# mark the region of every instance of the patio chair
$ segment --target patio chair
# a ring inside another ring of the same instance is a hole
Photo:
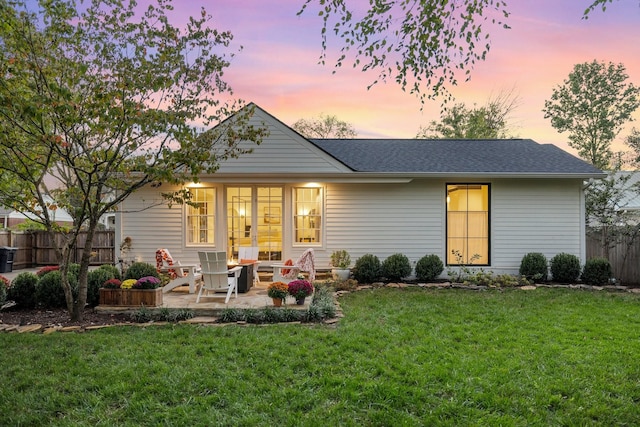
[[[161,248],[156,251],[156,268],[159,274],[168,274],[170,278],[170,282],[163,287],[163,292],[168,292],[177,287],[187,284],[189,285],[189,293],[195,293],[196,289],[196,281],[200,279],[200,274],[198,271],[198,266],[194,264],[192,265],[182,264],[178,261],[174,260],[167,248]]]
[[[315,263],[314,252],[312,248],[310,248],[305,250],[301,256],[294,262],[290,262],[289,260],[283,264],[276,264],[272,265],[274,271],[272,281],[283,281],[295,279],[301,271],[308,272],[310,281],[315,280]]]
[[[239,264],[252,264],[253,268],[253,284],[256,285],[260,284],[260,281],[258,273],[258,269],[260,262],[258,259],[259,250],[258,247],[239,247],[238,254],[238,260]]]
[[[226,292],[225,304],[227,304],[234,290],[237,299],[238,289],[238,278],[242,269],[240,265],[229,270],[227,266],[227,252],[198,252],[202,270],[202,279],[203,281],[195,303],[199,303],[201,297],[214,297],[217,295],[208,295],[214,293]]]

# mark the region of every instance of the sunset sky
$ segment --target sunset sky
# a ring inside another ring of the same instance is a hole
[[[440,102],[428,102],[422,111],[420,102],[415,96],[403,92],[393,81],[366,89],[378,75],[364,73],[349,66],[343,67],[333,74],[333,63],[317,64],[321,49],[320,33],[322,21],[316,12],[295,16],[304,0],[222,0],[174,1],[179,14],[197,15],[202,5],[214,17],[212,26],[220,30],[229,30],[234,36],[234,46],[244,48],[234,59],[225,76],[239,98],[254,102],[290,126],[299,118],[313,118],[322,113],[335,115],[354,125],[360,137],[414,137],[420,127],[439,117]],[[552,143],[575,154],[566,144],[567,135],[556,133],[541,111],[553,88],[565,80],[575,64],[594,60],[624,64],[632,82],[640,86],[640,2],[636,0],[617,0],[608,6],[606,12],[595,10],[587,21],[581,17],[590,0],[510,0],[508,4],[510,30],[490,26],[491,49],[486,61],[477,65],[469,82],[462,81],[454,91],[457,102],[482,105],[493,95],[512,90],[520,99],[520,106],[514,111],[512,127],[517,136],[536,140],[541,143]],[[623,149],[621,142],[633,125],[640,128],[640,122],[635,122],[620,134],[614,148]],[[329,46],[329,57],[335,59],[340,46],[334,43]],[[640,110],[633,117],[640,121]]]

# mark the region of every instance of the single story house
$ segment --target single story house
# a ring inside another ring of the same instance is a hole
[[[201,177],[200,183],[187,185],[199,207],[161,205],[161,192],[168,191],[165,183],[159,188],[148,186],[135,193],[124,202],[116,219],[116,248],[125,237],[131,237],[131,256],[153,264],[157,248],[167,248],[176,260],[186,263],[198,263],[198,250],[227,251],[229,258],[236,258],[240,246],[258,246],[261,269],[288,259],[295,259],[308,248],[314,248],[316,267],[327,268],[333,250],[346,249],[354,261],[366,253],[374,254],[382,260],[394,253],[403,253],[414,263],[427,254],[436,254],[449,266],[472,263],[498,274],[507,273],[517,274],[522,257],[528,252],[540,252],[549,258],[561,252],[573,254],[585,262],[585,209],[583,189],[587,180],[606,176],[599,170],[553,145],[540,144],[528,139],[486,140],[350,139],[307,139],[261,108],[254,104],[253,123],[267,126],[271,134],[251,153],[224,162],[215,174]]]

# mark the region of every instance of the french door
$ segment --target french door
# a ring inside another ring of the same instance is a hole
[[[245,186],[234,186],[226,188],[227,226],[228,252],[237,260],[239,247],[258,246],[259,260],[276,261],[282,261],[283,232],[283,187]]]

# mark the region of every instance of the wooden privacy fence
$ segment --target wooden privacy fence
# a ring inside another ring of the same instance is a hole
[[[42,231],[26,232],[0,231],[0,247],[12,247],[17,249],[13,262],[13,269],[29,268],[47,265],[56,265],[55,247],[62,238],[52,239],[48,233]],[[91,259],[91,265],[114,264],[115,260],[115,234],[113,230],[95,232],[92,251],[94,255]],[[86,233],[80,233],[76,250],[71,261],[79,263],[86,241]]]
[[[618,284],[627,285],[640,285],[640,238],[632,239],[631,236],[623,239],[620,243],[609,249],[609,254],[608,259],[612,266],[613,276],[616,280]],[[586,237],[586,258],[589,259],[596,257],[605,257],[605,252],[602,246],[600,236],[588,233]]]

